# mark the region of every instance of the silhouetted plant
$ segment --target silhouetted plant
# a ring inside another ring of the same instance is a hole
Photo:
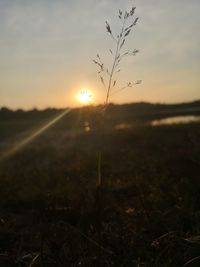
[[[136,7],[132,7],[129,11],[123,11],[119,10],[118,17],[121,23],[120,29],[118,33],[114,34],[110,25],[106,20],[106,28],[107,32],[112,39],[115,45],[114,50],[109,49],[111,56],[111,67],[107,68],[103,62],[99,54],[98,53],[96,57],[93,61],[98,68],[98,74],[101,82],[105,90],[106,94],[104,104],[104,110],[106,110],[109,102],[110,96],[121,91],[134,86],[137,84],[141,83],[141,79],[135,82],[128,82],[122,87],[117,87],[118,79],[117,81],[117,76],[121,70],[120,65],[122,59],[127,56],[134,56],[140,51],[136,49],[130,50],[124,50],[125,43],[133,28],[137,23],[139,18],[134,16]],[[101,244],[101,236],[102,228],[101,230],[102,210],[102,184],[103,186],[102,179],[102,152],[100,151],[98,155],[98,177],[97,181],[96,202],[96,208],[98,213],[97,224],[98,239],[98,243]],[[99,249],[98,266],[101,266],[101,252]]]
[[[112,57],[111,60],[111,67],[107,68],[103,61],[98,53],[96,57],[93,61],[98,68],[98,74],[101,82],[106,92],[104,104],[104,111],[109,103],[110,96],[128,88],[134,87],[136,85],[141,83],[141,80],[137,80],[136,82],[127,82],[123,87],[117,87],[118,80],[117,76],[121,70],[120,66],[122,59],[127,56],[134,56],[140,51],[136,49],[128,50],[124,49],[125,44],[133,28],[137,23],[139,18],[135,16],[135,11],[136,7],[132,7],[129,11],[123,11],[119,10],[118,17],[121,25],[118,33],[114,34],[110,25],[106,20],[106,30],[109,35],[113,40],[115,46],[114,50],[108,49]],[[99,152],[98,161],[98,177],[97,186],[101,186],[102,182],[101,167],[101,152]]]
[[[117,87],[118,80],[117,76],[121,70],[120,65],[122,59],[127,56],[134,56],[140,51],[136,49],[130,50],[124,50],[125,44],[133,28],[137,23],[139,18],[134,16],[136,7],[132,7],[130,11],[123,11],[119,10],[118,17],[120,19],[121,25],[119,32],[120,33],[114,34],[110,25],[106,20],[106,28],[107,32],[112,39],[115,45],[114,50],[108,49],[112,57],[111,60],[111,67],[107,68],[103,62],[99,54],[98,53],[96,57],[93,61],[98,68],[98,74],[101,82],[106,92],[105,102],[104,103],[104,107],[106,108],[109,102],[110,96],[119,92],[127,88],[130,88],[136,85],[141,83],[141,80],[137,80],[136,82],[128,82],[122,87]]]

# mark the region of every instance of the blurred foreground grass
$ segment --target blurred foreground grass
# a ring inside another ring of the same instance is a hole
[[[117,121],[110,119],[102,134],[97,122],[95,113],[79,112],[72,111],[71,115],[63,119],[16,154],[0,163],[0,266],[6,267],[17,266],[36,266],[40,267],[49,266],[112,266],[179,266],[200,255],[200,243],[197,237],[193,243],[191,237],[200,235],[200,185],[199,181],[200,167],[200,123],[196,123],[153,127],[144,120],[135,122],[132,128],[118,129],[113,128]],[[51,119],[52,116],[31,120],[31,118],[20,120],[19,118],[14,120],[8,119],[0,122],[1,131],[0,149],[1,153]],[[96,194],[97,162],[99,147],[102,152],[102,172],[104,183],[102,190],[101,239],[101,244],[98,243],[97,222],[99,218],[97,211]],[[200,266],[200,261],[191,264],[187,266]],[[90,126],[90,130],[85,128],[85,121]],[[101,262],[97,262],[100,256]]]

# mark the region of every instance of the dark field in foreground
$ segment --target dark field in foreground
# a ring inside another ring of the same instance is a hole
[[[182,266],[190,260],[200,255],[200,123],[195,123],[154,127],[147,123],[152,119],[164,117],[166,113],[137,112],[144,115],[133,118],[130,112],[110,114],[106,119],[103,132],[100,131],[98,114],[93,111],[85,109],[81,111],[73,111],[41,135],[20,150],[0,162],[0,266],[5,267],[97,266]],[[39,112],[31,115],[19,114],[10,114],[7,118],[0,121],[1,133],[0,151],[2,155],[12,147],[41,127],[61,111],[54,111],[44,116]],[[101,189],[96,188],[98,152],[102,151],[102,171],[103,185]],[[133,127],[113,127],[124,123],[123,117],[127,123],[133,122]],[[186,266],[200,266],[200,262],[198,258]],[[172,114],[177,115],[177,111]]]

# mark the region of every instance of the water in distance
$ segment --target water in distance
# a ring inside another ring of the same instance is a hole
[[[200,120],[200,116],[188,115],[186,116],[181,116],[169,117],[165,118],[152,121],[151,124],[153,126],[167,125],[180,124],[184,124],[194,122],[199,122]]]

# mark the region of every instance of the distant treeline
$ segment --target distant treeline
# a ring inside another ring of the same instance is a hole
[[[156,118],[162,118],[170,116],[189,115],[196,115],[200,114],[200,100],[194,102],[175,104],[158,104],[160,103],[155,104],[142,102],[138,103],[127,104],[121,105],[109,105],[108,112],[110,116],[114,116],[128,119],[130,116],[130,120],[132,118],[146,120],[150,120]]]
[[[47,118],[51,116],[53,116],[61,112],[62,110],[63,109],[49,108],[43,110],[33,109],[28,111],[24,111],[23,109],[14,110],[16,111],[10,109],[6,107],[2,107],[0,110],[0,120],[7,119],[16,119],[21,118],[19,119],[25,118],[23,119],[34,118]]]
[[[117,105],[115,104],[109,104],[107,111],[107,116],[113,119],[115,118],[124,120],[141,119],[146,120],[150,120],[155,118],[180,115],[200,115],[200,100],[192,102],[177,104],[155,104],[143,102]],[[42,110],[35,109],[27,111],[21,109],[15,110],[15,111],[5,107],[0,108],[0,120],[17,119],[43,119],[55,116],[61,113],[64,109],[49,108]],[[97,115],[98,111],[101,110],[101,106],[88,106],[90,107],[85,107],[81,109],[79,108],[72,109],[72,113],[74,114],[81,111],[88,115],[89,117],[95,114]]]

